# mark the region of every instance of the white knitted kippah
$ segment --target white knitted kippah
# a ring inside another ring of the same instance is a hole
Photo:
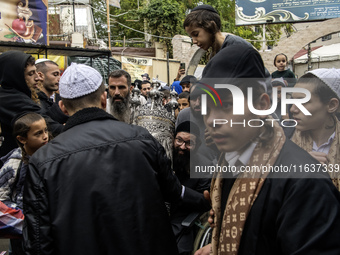
[[[87,65],[81,64],[72,63],[65,71],[60,79],[59,84],[59,90],[61,98],[69,99],[73,99],[78,98],[96,91],[101,85],[103,80],[101,74],[95,69]]]
[[[333,90],[340,99],[340,69],[330,68],[331,69],[323,68],[319,68],[321,69],[316,69],[308,72],[313,74],[321,80]]]
[[[37,59],[35,62],[35,64],[38,64],[44,62],[51,61],[51,60],[44,58],[40,58],[42,59]]]

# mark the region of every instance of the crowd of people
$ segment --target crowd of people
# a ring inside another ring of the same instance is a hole
[[[152,86],[148,73],[141,75],[142,79],[132,82],[130,74],[124,70],[116,70],[109,74],[107,91],[100,72],[89,66],[72,63],[61,76],[58,64],[48,59],[34,59],[31,55],[16,51],[9,51],[0,55],[0,113],[1,135],[4,139],[0,147],[0,237],[11,239],[10,254],[143,254],[148,255],[173,254],[192,255],[195,229],[184,229],[182,221],[193,212],[209,212],[212,231],[211,243],[196,251],[194,255],[221,254],[340,254],[340,166],[340,132],[338,115],[340,98],[340,69],[326,68],[311,70],[298,79],[288,67],[288,58],[283,52],[274,57],[275,72],[269,73],[259,53],[250,43],[235,35],[221,33],[221,21],[218,12],[210,5],[199,5],[186,16],[183,26],[195,45],[212,53],[199,81],[192,75],[184,76],[185,70],[180,67],[173,85],[161,88],[164,109],[168,109],[170,89],[178,92],[178,107],[175,114],[172,160],[168,157],[164,148],[146,129],[133,124],[132,97],[135,87],[139,87],[138,105],[149,105]],[[195,166],[234,170],[197,173]],[[289,95],[291,104],[282,104],[281,91],[293,91]],[[286,119],[295,125],[284,125]],[[262,169],[282,169],[279,171],[266,171]],[[239,109],[243,110],[242,114],[234,114]]]

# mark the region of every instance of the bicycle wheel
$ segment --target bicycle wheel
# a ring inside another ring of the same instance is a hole
[[[193,249],[193,254],[199,249],[203,247],[211,242],[212,229],[210,226],[209,222],[205,222],[203,225],[203,226],[198,232],[195,238]]]

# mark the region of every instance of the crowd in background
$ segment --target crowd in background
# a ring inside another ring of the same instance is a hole
[[[58,65],[49,59],[34,59],[31,55],[16,51],[9,51],[0,55],[0,122],[1,126],[0,215],[0,236],[11,239],[10,254],[178,254],[185,255],[192,254],[195,235],[194,229],[184,232],[182,222],[192,212],[209,212],[209,221],[213,227],[211,243],[197,251],[196,255],[217,254],[339,254],[340,220],[340,128],[338,119],[340,96],[340,70],[333,68],[311,70],[298,79],[288,67],[288,57],[283,53],[276,55],[273,61],[277,71],[269,73],[256,49],[247,41],[233,34],[222,35],[220,18],[217,11],[209,5],[200,5],[187,15],[183,25],[195,45],[211,52],[210,59],[203,72],[201,81],[192,75],[185,75],[186,69],[180,66],[174,83],[160,87],[164,110],[171,112],[170,92],[176,90],[178,106],[174,114],[176,120],[172,148],[173,159],[169,158],[158,140],[145,129],[133,124],[132,102],[134,87],[138,88],[141,93],[136,104],[141,106],[151,104],[150,93],[152,84],[147,73],[141,75],[142,80],[132,81],[129,73],[124,70],[115,70],[109,75],[107,90],[99,72],[89,66],[72,63],[61,77]],[[237,171],[192,177],[193,165],[231,167]],[[234,94],[214,84],[231,84],[245,96],[243,115],[235,114]],[[248,166],[271,167],[296,170],[287,172],[241,171]],[[302,104],[283,104],[281,95],[287,95],[291,101],[309,99]],[[256,122],[256,125],[215,124],[217,119],[243,123]],[[202,100],[204,95],[218,94],[218,102],[212,96],[206,97],[207,112],[203,115]],[[275,110],[268,115],[264,112],[272,107],[274,101]],[[295,88],[289,94],[285,93],[286,88]],[[249,107],[250,101],[259,114]]]

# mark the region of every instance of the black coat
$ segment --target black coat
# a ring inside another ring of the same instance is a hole
[[[326,254],[332,254],[336,255],[340,254],[340,194],[330,180],[328,173],[314,173],[302,172],[304,173],[292,173],[288,174],[289,178],[272,178],[275,177],[284,177],[281,173],[269,174],[246,220],[240,245],[239,255],[243,255],[256,254],[260,255],[301,254],[315,255]],[[300,165],[308,167],[316,166],[319,162],[312,158],[308,153],[304,151],[291,141],[287,140],[275,164],[277,166],[296,166],[298,171]]]
[[[4,156],[14,148],[18,147],[14,137],[12,135],[12,121],[14,117],[16,117],[25,112],[35,112],[42,115],[46,118],[49,129],[55,137],[57,135],[62,131],[63,126],[49,118],[46,114],[31,98],[31,92],[26,83],[24,75],[25,65],[30,55],[22,52],[10,51],[0,54],[0,122],[2,130],[2,136],[4,136],[4,141],[0,149],[0,157]]]
[[[35,153],[31,159],[25,183],[24,198],[25,225],[23,233],[28,254],[58,254],[63,255],[70,254],[74,255],[93,254],[118,254],[127,255],[143,254],[147,255],[172,254],[177,254],[177,249],[164,200],[171,202],[179,200],[182,190],[182,186],[170,168],[171,164],[163,148],[144,128],[130,125],[118,121],[101,109],[95,108],[86,108],[72,115],[67,122],[63,133]],[[190,188],[185,191],[190,193]]]
[[[46,114],[54,120],[61,124],[65,124],[68,119],[68,116],[63,113],[59,107],[59,106],[57,103],[53,102],[53,100],[47,97],[47,96],[44,92],[40,91],[39,93],[38,91],[38,97],[40,101],[40,105],[42,109],[46,112]]]
[[[210,209],[210,205],[204,206],[195,206],[194,202],[197,202],[197,197],[199,197],[203,202],[204,198],[203,193],[205,190],[210,191],[211,178],[190,178],[190,173],[176,172],[176,166],[174,166],[175,173],[182,185],[183,185],[187,188],[190,188],[196,192],[196,196],[191,196],[185,195],[183,199],[180,202],[171,204],[171,213],[170,213],[172,228],[176,238],[177,242],[178,249],[180,253],[187,252],[192,252],[193,248],[194,241],[195,235],[195,224],[192,228],[183,227],[182,224],[183,220],[192,213],[197,213],[197,212],[202,214]],[[196,153],[191,152],[190,155],[192,157],[190,160],[191,163],[195,162],[195,165],[210,166],[212,165],[212,162],[203,155]]]

